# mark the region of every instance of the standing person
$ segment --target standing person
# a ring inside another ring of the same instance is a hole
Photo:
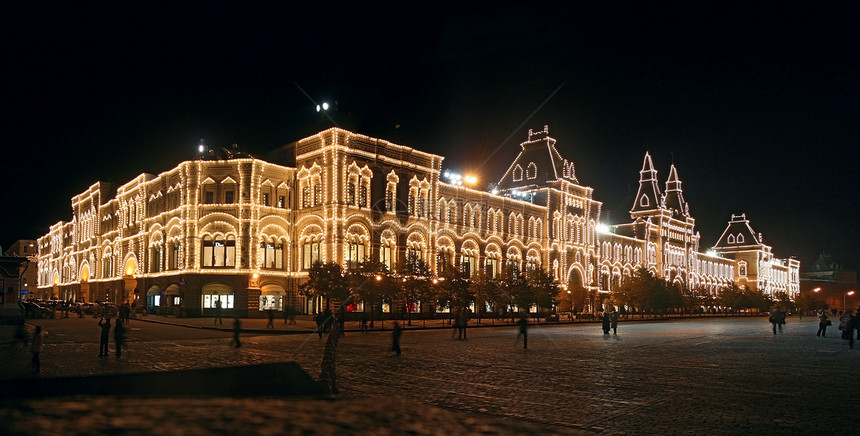
[[[19,342],[23,342],[23,347],[27,346],[29,342],[29,338],[26,329],[25,325],[24,320],[21,320],[16,326],[14,337],[13,346]]]
[[[614,311],[611,313],[610,320],[611,326],[614,335],[617,335],[617,331],[619,314],[618,311]]]
[[[273,328],[274,313],[272,309],[268,309],[267,312],[268,320],[266,326],[266,328]]]
[[[855,318],[851,310],[845,310],[843,314],[841,315],[840,320],[839,328],[842,332],[842,339],[846,339],[849,340],[849,347],[853,349],[854,339],[854,326]]]
[[[604,311],[601,318],[602,322],[602,328],[604,335],[608,335],[609,333],[611,324],[609,312],[605,311]]]
[[[523,337],[523,348],[525,349],[527,348],[528,334],[528,320],[524,314],[517,323],[518,327],[518,331],[517,340],[521,337]]]
[[[819,320],[819,328],[816,336],[822,337],[826,337],[826,332],[827,326],[831,325],[831,321],[827,316],[825,311],[820,311],[818,316]]]
[[[773,332],[775,335],[778,328],[780,334],[784,333],[782,330],[786,320],[786,312],[782,309],[778,307],[774,307],[771,314],[772,321],[773,327]]]
[[[40,374],[40,354],[42,349],[43,341],[43,335],[41,326],[36,325],[34,335],[32,339],[31,352],[32,350],[32,369],[35,374]]]
[[[215,324],[219,324],[223,325],[222,316],[222,303],[220,298],[218,298],[215,303]]]
[[[233,326],[233,336],[232,343],[235,349],[241,347],[241,343],[239,337],[241,330],[241,322],[239,318],[235,316]]]
[[[460,313],[460,318],[459,322],[460,330],[462,334],[462,339],[466,340],[467,336],[467,326],[469,318],[468,310],[462,310]]]
[[[108,345],[109,335],[111,327],[110,319],[108,318],[102,317],[97,325],[101,328],[100,342],[99,357],[106,357],[108,354]]]
[[[400,339],[402,334],[402,329],[399,322],[395,321],[394,326],[392,332],[392,350],[396,353],[397,357],[401,355]]]
[[[857,339],[860,340],[860,307],[858,307],[858,308],[855,312],[855,319],[854,323],[855,329],[857,332]]]
[[[360,331],[364,333],[365,332],[367,331],[368,316],[366,311],[363,311],[361,316],[360,327]]]
[[[322,312],[320,312],[316,314],[315,320],[317,327],[317,332],[320,339],[321,339],[323,332],[324,316]]]
[[[125,328],[123,323],[121,319],[118,319],[116,324],[114,328],[115,350],[115,354],[116,358],[121,358],[121,352],[125,342]]]

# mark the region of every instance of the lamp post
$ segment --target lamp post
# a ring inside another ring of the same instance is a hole
[[[843,296],[843,314],[846,310],[847,312],[847,296],[856,294],[854,290],[846,292]]]

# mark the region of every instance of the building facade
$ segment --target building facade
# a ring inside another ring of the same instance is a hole
[[[57,298],[133,302],[193,316],[211,314],[217,300],[240,315],[253,316],[267,309],[281,310],[288,304],[312,314],[318,306],[296,292],[314,261],[336,262],[346,267],[374,259],[392,269],[411,255],[423,259],[435,275],[448,263],[470,276],[479,270],[492,277],[505,266],[547,269],[561,284],[576,283],[596,292],[609,292],[640,266],[691,289],[714,293],[742,278],[768,292],[797,292],[797,262],[788,260],[779,268],[766,245],[743,246],[760,252],[769,272],[740,274],[736,252],[718,245],[717,252],[703,253],[674,165],[662,191],[650,157],[646,154],[630,222],[610,226],[601,222],[601,203],[593,198],[593,188],[579,184],[573,162],[562,157],[546,126],[541,132],[530,131],[521,151],[492,191],[485,191],[443,179],[443,157],[334,127],[276,150],[263,160],[226,149],[221,156],[210,152],[160,174],[143,174],[118,187],[100,181],[72,199],[73,220],[54,224],[39,241],[39,289]],[[785,268],[785,277],[770,278]]]

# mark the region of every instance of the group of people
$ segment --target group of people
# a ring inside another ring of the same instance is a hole
[[[98,357],[107,357],[109,353],[109,346],[108,346],[111,328],[111,319],[108,317],[103,317],[99,320],[98,325],[101,329],[100,338],[100,344]],[[113,330],[114,330],[115,355],[117,359],[121,357],[122,349],[125,345],[125,330],[124,321],[122,318],[118,318]]]
[[[617,335],[618,320],[619,314],[615,309],[610,311],[604,311],[601,317],[601,322],[602,328],[604,335],[609,335],[610,329],[612,330],[614,335]]]
[[[860,320],[852,310],[846,310],[840,315],[838,328],[841,332],[841,338],[849,341],[849,348],[854,348],[855,332],[856,331],[857,338],[860,339]],[[816,336],[826,337],[826,333],[827,327],[832,325],[832,322],[824,311],[820,311],[818,316],[819,320],[819,328]],[[857,309],[857,314],[860,314],[860,308]]]

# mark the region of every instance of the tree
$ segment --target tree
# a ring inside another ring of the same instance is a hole
[[[491,309],[495,311],[498,303],[505,304],[502,300],[502,292],[497,282],[486,275],[483,270],[479,269],[477,273],[471,281],[470,288],[475,297],[478,323],[480,324],[481,320],[486,304],[489,304]]]
[[[559,289],[552,275],[542,268],[539,268],[529,271],[527,278],[528,285],[531,291],[531,298],[530,305],[534,304],[541,308],[552,308],[558,295]]]
[[[572,310],[574,314],[578,312],[585,312],[587,307],[587,303],[589,296],[588,290],[582,283],[581,278],[577,275],[573,275],[568,284],[568,290],[572,304]]]
[[[368,313],[368,306],[370,314],[369,318],[371,328],[374,325],[375,315],[381,312],[382,303],[391,300],[396,291],[396,286],[392,277],[385,266],[380,262],[371,260],[363,262],[354,267],[349,270],[349,285],[356,297],[364,302],[364,311]]]
[[[315,298],[323,298],[325,301],[326,309],[330,309],[330,303],[332,299],[338,300],[342,303],[350,296],[350,288],[349,283],[342,270],[340,265],[336,263],[327,263],[315,262],[308,271],[308,281],[299,286],[299,290],[302,295],[309,296]]]
[[[426,303],[425,298],[430,294],[431,288],[430,269],[422,259],[415,257],[407,257],[406,261],[397,267],[397,273],[401,278],[398,294],[406,303],[408,318],[408,325],[412,324],[412,315],[415,302],[420,301]]]

